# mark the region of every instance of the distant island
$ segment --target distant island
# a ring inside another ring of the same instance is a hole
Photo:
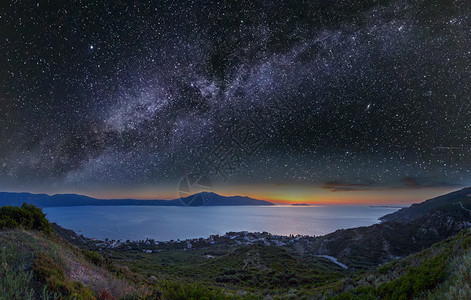
[[[309,204],[305,203],[293,203],[295,204],[291,204],[291,206],[311,206]]]
[[[254,205],[276,205],[268,201],[255,199],[244,196],[222,196],[215,193],[204,192],[195,194],[182,198],[170,200],[149,200],[127,199],[99,199],[77,194],[58,194],[54,195],[23,193],[18,193],[0,192],[0,206],[20,206],[24,203],[33,204],[39,208],[54,207],[87,206],[139,206],[143,205],[148,206],[200,206],[204,205],[209,206],[231,206]]]

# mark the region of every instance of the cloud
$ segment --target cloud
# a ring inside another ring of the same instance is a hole
[[[335,180],[329,181],[324,182],[321,188],[328,190],[332,192],[355,192],[368,191],[391,190],[410,190],[436,188],[461,188],[463,185],[442,181],[434,181],[428,180],[424,178],[408,177],[402,177],[399,182],[388,184],[379,185],[379,184],[372,181],[368,182],[360,182],[356,183],[348,182],[344,182]]]
[[[418,180],[416,178],[410,177],[407,177],[403,178],[404,183],[406,188],[422,188],[423,186],[419,184]]]
[[[374,182],[360,183],[347,183],[334,180],[330,181],[328,181],[323,183],[322,188],[325,189],[329,190],[333,192],[352,192],[363,191],[374,190],[378,189],[377,187],[373,186]]]
[[[439,188],[448,187],[452,188],[461,187],[462,185],[460,184],[447,182],[445,181],[430,181],[426,179],[423,178],[421,179],[413,177],[404,177],[403,179],[402,177],[403,185],[395,188],[402,189],[412,189],[433,188]]]

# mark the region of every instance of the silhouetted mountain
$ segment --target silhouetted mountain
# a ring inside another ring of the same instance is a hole
[[[464,188],[464,189],[447,194],[434,198],[428,200],[418,204],[413,204],[409,207],[400,209],[399,211],[386,215],[380,218],[381,221],[385,221],[408,222],[417,219],[423,216],[434,209],[446,204],[454,203],[458,203],[466,200],[471,198],[471,188]]]
[[[0,206],[8,205],[15,206],[19,206],[24,202],[40,207],[54,207],[77,206],[111,206],[126,205],[124,206],[135,205],[162,206],[199,206],[203,205],[214,206],[260,205],[275,205],[268,201],[253,199],[248,197],[236,196],[225,197],[214,193],[199,193],[184,198],[171,200],[148,200],[126,199],[96,199],[91,197],[75,194],[57,194],[52,196],[45,194],[17,193],[0,192]]]
[[[180,201],[190,206],[200,206],[204,205],[211,206],[222,206],[245,205],[275,205],[272,203],[267,201],[255,199],[249,197],[243,196],[222,196],[215,193],[209,192],[202,192],[186,197],[180,199]]]

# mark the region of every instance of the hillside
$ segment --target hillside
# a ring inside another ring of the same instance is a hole
[[[48,236],[36,231],[16,230],[0,231],[0,263],[3,267],[0,271],[0,299],[38,299],[42,297],[66,296],[75,294],[79,294],[89,298],[103,294],[109,294],[119,297],[147,293],[128,280],[120,278],[102,266],[103,262],[99,254],[88,251],[83,251],[69,244],[56,235]]]
[[[351,267],[363,269],[415,253],[456,234],[464,229],[471,228],[471,199],[466,199],[460,202],[452,202],[441,206],[432,210],[418,218],[408,222],[401,222],[389,221],[370,226],[339,230],[330,234],[315,239],[313,244],[309,246],[308,251],[315,254],[324,254],[336,257],[340,261]]]
[[[160,253],[144,253],[139,249],[126,249],[95,252],[90,250],[86,242],[71,244],[60,236],[65,234],[73,235],[75,240],[82,239],[69,230],[48,223],[40,209],[25,204],[20,207],[4,207],[0,208],[0,254],[0,299],[66,299],[70,298],[87,299],[189,299],[259,299],[262,294],[278,294],[282,295],[292,288],[309,288],[331,282],[343,277],[345,273],[343,269],[323,258],[304,258],[288,252],[282,248],[259,245],[243,246],[239,247],[213,246],[197,251],[170,250]]]
[[[417,204],[413,204],[409,207],[400,209],[399,211],[386,215],[380,218],[381,221],[387,221],[406,222],[414,220],[419,218],[423,216],[429,212],[443,205],[453,203],[458,203],[466,200],[471,199],[471,187],[437,197],[428,200]]]
[[[23,204],[21,207],[0,207],[0,299],[54,299],[76,295],[82,295],[86,300],[101,295],[114,295],[118,297],[122,297],[139,294],[149,293],[134,283],[131,276],[125,279],[110,270],[113,265],[96,252],[78,248],[71,245],[54,232],[41,210],[33,206]],[[125,270],[120,269],[121,273],[126,274]]]
[[[0,192],[0,206],[19,206],[23,203],[34,204],[35,206],[43,208],[48,207],[86,206],[131,206],[137,206],[141,205],[152,206],[198,206],[202,205],[215,206],[258,205],[275,205],[267,201],[255,199],[249,197],[239,196],[222,196],[215,193],[211,193],[203,192],[179,199],[167,200],[148,200],[126,199],[98,199],[82,195],[72,194],[58,194],[50,196],[46,194],[14,193]]]
[[[200,282],[162,279],[131,271],[128,267],[117,264],[113,258],[99,254],[84,247],[77,247],[64,240],[51,226],[39,208],[25,204],[20,207],[12,207],[8,206],[0,208],[0,300],[24,299],[191,299],[226,299],[226,292],[216,287],[203,286]],[[158,269],[153,269],[155,276],[159,273]],[[234,295],[233,299],[243,298]],[[65,229],[61,230],[65,232],[71,232]],[[134,255],[138,260],[140,255]],[[56,224],[54,228],[60,228]]]
[[[112,240],[108,244],[98,241],[89,242],[78,237],[73,238],[82,241],[82,247],[91,247],[109,257],[117,264],[156,281],[163,279],[180,282],[196,282],[222,288],[226,295],[243,295],[248,292],[256,299],[275,296],[302,299],[320,298],[349,299],[363,298],[368,299],[396,299],[401,297],[410,298],[423,294],[433,296],[438,299],[471,291],[466,273],[471,265],[471,230],[460,230],[461,226],[468,227],[470,202],[462,206],[458,204],[451,204],[434,211],[412,224],[389,222],[366,227],[343,230],[320,238],[306,237],[294,238],[295,242],[276,246],[267,246],[267,242],[277,238],[263,233],[252,235],[259,238],[251,244],[240,244],[234,237],[245,237],[246,233],[228,233],[227,237],[213,237],[215,243],[206,243],[201,240],[191,241],[192,249],[185,249],[190,241],[177,241],[163,245],[149,240],[138,242],[124,243],[118,246]],[[338,259],[349,266],[349,270],[344,270],[326,259],[311,255],[322,244]],[[384,253],[382,236],[391,243],[389,250]],[[404,258],[398,258],[395,254],[401,254]],[[366,273],[357,269],[367,269]]]
[[[138,297],[142,299],[260,299],[268,298],[325,299],[408,299],[415,298],[442,299],[446,298],[465,299],[471,297],[471,279],[468,272],[471,267],[471,222],[471,199],[461,197],[461,201],[450,201],[429,211],[419,218],[406,222],[388,221],[370,226],[342,230],[320,237],[298,236],[277,236],[266,233],[231,232],[221,236],[181,241],[158,242],[152,240],[134,241],[101,241],[80,236],[74,232],[48,222],[41,210],[25,203],[22,207],[0,207],[0,299],[47,299],[75,297],[82,299],[126,299]]]
[[[205,249],[194,251],[166,251],[148,254],[141,251],[113,251],[104,257],[95,252],[74,247],[54,234],[50,235],[35,231],[15,230],[0,230],[0,241],[3,246],[0,250],[0,299],[45,299],[62,298],[66,295],[75,295],[80,299],[125,299],[137,297],[144,299],[186,299],[192,297],[196,299],[258,299],[274,297],[304,299],[320,298],[343,299],[390,299],[424,297],[430,299],[465,299],[471,296],[469,272],[471,265],[471,231],[465,230],[454,236],[413,255],[372,268],[365,272],[347,272],[322,259],[314,260],[307,257],[303,258],[278,247],[258,245],[237,247],[232,249],[213,245]]]
[[[333,284],[324,286],[314,292],[315,298],[324,297],[332,299],[410,299],[414,298],[431,299],[471,299],[471,280],[469,272],[471,268],[471,230],[465,230],[456,235],[432,246],[420,252],[402,259],[392,261],[381,266],[362,273],[355,273]]]

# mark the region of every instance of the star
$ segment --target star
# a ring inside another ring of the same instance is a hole
[[[334,180],[346,182],[375,182],[379,185],[395,186],[405,178],[423,179],[428,186],[471,183],[470,164],[471,108],[469,104],[471,44],[469,5],[461,0],[456,1],[454,10],[408,4],[364,4],[340,1],[336,9],[300,2],[273,1],[257,6],[218,5],[217,1],[187,3],[183,1],[144,2],[131,6],[103,1],[91,0],[89,4],[58,7],[43,2],[36,11],[24,4],[7,5],[0,10],[0,38],[2,49],[0,79],[0,135],[4,145],[0,149],[0,186],[11,189],[32,185],[64,191],[71,187],[105,186],[137,188],[157,184],[172,188],[178,184],[181,173],[196,169],[214,173],[226,171],[227,184],[258,184],[270,182],[302,183],[315,185]],[[458,148],[444,151],[439,148],[444,145]]]

